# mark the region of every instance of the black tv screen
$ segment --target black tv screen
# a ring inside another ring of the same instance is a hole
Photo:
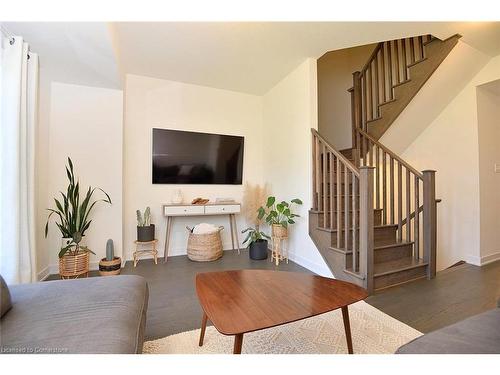
[[[152,184],[242,184],[244,140],[245,137],[183,131],[153,128],[152,165]]]

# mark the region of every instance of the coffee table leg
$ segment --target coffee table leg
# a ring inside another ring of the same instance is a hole
[[[233,354],[241,354],[243,338],[243,334],[238,334],[236,335],[235,336],[234,345]]]
[[[201,328],[199,342],[199,343],[200,348],[203,344],[206,327],[207,321],[207,316],[205,312],[203,312],[203,314]]]
[[[351,333],[350,326],[348,308],[348,306],[344,306],[346,307],[342,307],[342,313],[345,331],[348,349],[348,354],[353,354],[353,350]]]

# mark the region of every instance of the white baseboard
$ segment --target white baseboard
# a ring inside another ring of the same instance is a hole
[[[327,277],[334,278],[334,276],[326,265],[311,261],[311,260],[301,256],[295,255],[297,254],[290,253],[290,260],[307,269],[321,276]]]
[[[484,256],[479,257],[479,256],[470,255],[466,256],[466,257],[465,261],[470,264],[478,266],[482,266],[491,263],[495,261],[500,260],[500,252],[495,253]]]

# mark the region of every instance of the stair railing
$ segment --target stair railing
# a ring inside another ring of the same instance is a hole
[[[359,146],[355,151],[358,165],[364,167],[374,167],[373,181],[374,187],[374,207],[381,210],[382,225],[397,225],[397,237],[399,241],[414,242],[413,255],[415,259],[422,259],[428,263],[428,277],[434,277],[436,270],[436,241],[437,223],[436,208],[437,202],[435,192],[435,171],[427,170],[421,173],[385,146],[361,129],[356,130],[356,141]]]
[[[410,79],[409,74],[409,67],[426,58],[425,53],[425,45],[434,38],[430,35],[421,36],[405,38],[378,43],[367,62],[361,70],[353,73],[353,86],[350,90],[353,112],[353,138],[355,133],[354,129],[359,128],[367,132],[367,123],[380,118],[380,105],[394,101],[394,88]]]
[[[336,234],[332,236],[333,246],[351,255],[351,264],[346,264],[347,271],[364,280],[365,286],[369,291],[373,290],[373,192],[373,168],[365,168],[359,169],[338,151],[333,148],[316,130],[311,129],[312,133],[313,209],[320,214],[319,219],[323,227]]]

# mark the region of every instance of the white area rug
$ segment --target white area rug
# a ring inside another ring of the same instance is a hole
[[[268,329],[250,333],[244,335],[242,353],[254,354],[347,354],[347,348],[341,311],[340,309],[335,311],[300,321]],[[422,333],[395,319],[366,303],[362,301],[349,306],[351,330],[353,342],[354,353],[361,354],[380,354],[393,353],[402,345],[422,335]],[[187,331],[156,340],[145,342],[143,350],[144,354],[232,354],[234,337],[221,335],[212,325],[206,328],[204,344],[201,348],[198,344],[200,330]]]

